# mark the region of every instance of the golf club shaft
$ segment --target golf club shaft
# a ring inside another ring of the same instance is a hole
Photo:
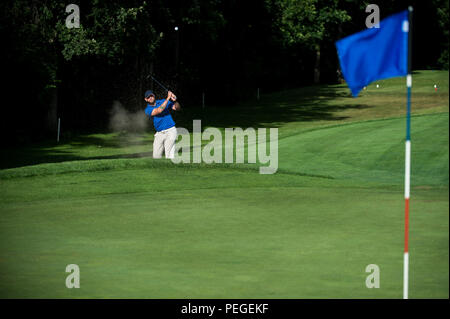
[[[150,77],[161,87],[165,90],[168,91],[170,90],[162,84],[150,74],[149,73],[149,77],[148,75],[147,78]]]

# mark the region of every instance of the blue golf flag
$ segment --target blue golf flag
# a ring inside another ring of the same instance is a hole
[[[368,29],[351,35],[345,38],[339,40],[335,43],[343,75],[354,97],[366,86],[374,81],[399,76],[407,76],[408,46],[408,33],[409,29],[408,16],[408,9],[399,13],[390,16],[380,21],[380,27]]]

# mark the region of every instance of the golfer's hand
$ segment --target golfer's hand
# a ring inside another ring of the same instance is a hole
[[[167,100],[170,100],[172,98],[173,94],[171,91],[168,91]]]
[[[171,99],[174,103],[177,99],[177,98],[172,92],[172,96]]]

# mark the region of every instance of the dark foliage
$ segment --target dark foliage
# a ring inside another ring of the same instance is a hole
[[[260,1],[215,0],[165,1],[161,0],[135,1],[79,1],[81,29],[66,29],[66,3],[54,0],[7,0],[0,3],[0,33],[3,43],[1,57],[3,81],[2,90],[1,140],[5,143],[28,142],[56,134],[56,118],[61,117],[64,130],[74,132],[106,130],[112,102],[118,100],[129,110],[135,111],[144,108],[143,92],[150,87],[161,97],[165,93],[146,77],[150,72],[175,91],[184,107],[201,104],[203,92],[208,105],[231,107],[241,101],[255,97],[257,88],[264,92],[314,84],[316,52],[320,47],[320,83],[334,83],[338,81],[338,63],[334,44],[335,40],[365,28],[365,7],[368,3],[353,0],[295,1],[270,0]],[[413,69],[448,68],[448,1],[436,0],[432,1],[378,1],[382,17],[404,9],[411,3],[415,8],[413,55]],[[302,31],[312,36],[312,40],[290,34],[288,28],[294,26],[296,18],[306,24]],[[317,11],[313,17],[309,11],[298,11],[292,21],[283,20],[298,3],[308,5]],[[317,32],[314,19],[323,19],[324,33]]]

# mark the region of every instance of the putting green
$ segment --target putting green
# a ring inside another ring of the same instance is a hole
[[[352,123],[323,129],[319,129],[285,138],[280,141],[279,145],[280,169],[295,172],[307,172],[313,174],[321,174],[336,178],[349,179],[362,182],[381,182],[397,184],[403,183],[404,176],[405,132],[405,118],[394,118]],[[416,116],[412,117],[411,124],[412,146],[411,181],[412,185],[448,185],[449,133],[449,120],[448,113]]]

